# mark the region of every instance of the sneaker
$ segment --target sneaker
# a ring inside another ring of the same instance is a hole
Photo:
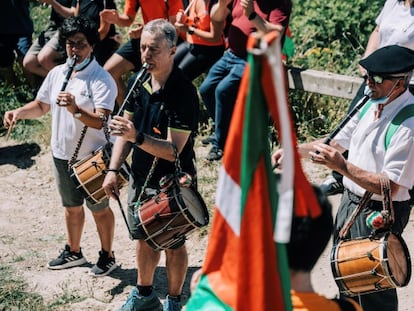
[[[100,277],[108,275],[111,272],[118,267],[115,261],[114,253],[112,251],[112,257],[109,257],[109,253],[103,250],[99,252],[99,257],[98,261],[92,268],[89,272],[89,275],[97,277]]]
[[[150,296],[141,296],[138,292],[137,288],[134,287],[128,297],[126,301],[119,311],[145,311],[143,310],[152,311],[162,311],[162,305],[159,299],[153,290]]]
[[[221,159],[223,155],[223,151],[219,148],[215,146],[213,146],[210,151],[209,153],[206,157],[207,160],[212,161],[216,161]]]
[[[168,294],[164,303],[163,311],[179,311],[182,309],[182,305],[180,297],[170,297]]]
[[[86,258],[83,255],[81,251],[78,253],[70,251],[70,246],[65,244],[65,248],[59,256],[48,263],[47,266],[49,269],[56,270],[64,269],[77,266],[81,266],[87,262]]]
[[[333,176],[329,176],[320,186],[321,191],[326,195],[329,196],[341,193],[343,193],[344,189],[344,188],[343,184],[337,181]]]
[[[201,143],[204,145],[208,145],[212,143],[214,139],[215,135],[214,137],[214,134],[209,136],[208,137],[201,140]]]

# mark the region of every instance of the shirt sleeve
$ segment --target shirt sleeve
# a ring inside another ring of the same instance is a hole
[[[268,20],[270,23],[278,25],[283,25],[281,26],[286,27],[288,26],[292,8],[292,3],[289,1],[283,1],[283,4],[271,11]]]
[[[135,17],[140,6],[138,2],[135,0],[126,0],[124,8],[124,13],[128,16],[135,18]]]
[[[178,11],[181,9],[183,10],[184,9],[183,2],[180,0],[171,0],[166,2],[168,2],[168,17],[173,16],[175,17]]]

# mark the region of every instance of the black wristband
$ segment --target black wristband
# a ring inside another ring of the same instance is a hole
[[[144,143],[145,138],[144,134],[142,132],[138,132],[138,134],[136,136],[136,140],[135,144],[138,146],[142,145],[143,141]]]
[[[257,17],[257,13],[254,11],[248,16],[248,20],[250,20],[250,21],[256,18]]]
[[[195,30],[195,28],[191,26],[188,28],[188,33],[191,35],[193,35]]]
[[[107,171],[105,172],[115,172],[117,175],[119,172],[119,170],[117,169],[113,169],[109,168],[105,170]]]

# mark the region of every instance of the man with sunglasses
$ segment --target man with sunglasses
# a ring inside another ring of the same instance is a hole
[[[372,234],[372,225],[367,217],[370,213],[381,212],[383,208],[383,180],[389,181],[389,185],[395,220],[390,229],[395,234],[401,234],[408,222],[411,209],[409,202],[409,191],[414,184],[414,117],[405,114],[389,141],[389,145],[385,145],[385,139],[389,126],[402,109],[414,104],[414,97],[407,88],[414,68],[414,51],[407,48],[393,45],[379,49],[359,62],[367,71],[367,84],[372,93],[370,99],[361,110],[365,113],[358,113],[347,123],[343,127],[329,144],[324,144],[322,139],[313,142],[301,144],[299,148],[300,155],[310,158],[313,163],[325,165],[330,169],[336,170],[344,176],[344,193],[336,216],[334,232],[334,242],[338,241],[339,232],[344,226],[352,212],[358,207],[363,196],[367,192],[372,194],[365,207],[357,216],[348,233],[344,238],[349,239],[366,238]],[[379,310],[398,311],[398,301],[396,289],[388,289],[370,294],[366,294],[353,298],[361,304],[364,311]],[[280,163],[284,151],[278,149],[273,156],[274,163]],[[342,154],[347,149],[349,153],[347,161]]]

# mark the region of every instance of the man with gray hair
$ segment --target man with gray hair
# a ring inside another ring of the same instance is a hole
[[[160,251],[155,249],[146,241],[149,237],[143,228],[143,222],[136,214],[136,208],[160,191],[162,177],[176,173],[176,157],[178,157],[182,171],[192,176],[194,189],[196,175],[194,145],[194,135],[198,125],[199,103],[196,89],[192,84],[174,64],[177,37],[175,27],[166,20],[156,19],[146,24],[143,29],[140,45],[141,59],[144,67],[148,65],[149,78],[143,80],[136,88],[134,97],[127,99],[123,116],[115,116],[110,125],[112,134],[117,136],[114,146],[109,169],[103,185],[107,194],[116,200],[119,195],[116,174],[132,148],[133,152],[128,197],[130,234],[137,242],[136,252],[138,273],[137,282],[121,310],[160,310],[162,306],[152,287],[155,271],[160,258]],[[188,260],[184,237],[165,247],[167,278],[168,276],[168,293],[163,310],[180,310],[182,306],[180,297],[187,270]]]

